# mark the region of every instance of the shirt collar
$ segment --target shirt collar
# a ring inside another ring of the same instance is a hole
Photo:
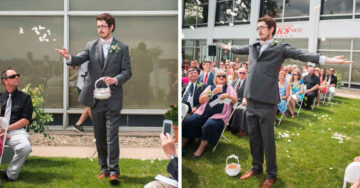
[[[112,44],[113,38],[112,36],[109,40],[105,40],[101,38],[100,37],[100,41],[105,42],[106,41],[110,41],[110,44]]]

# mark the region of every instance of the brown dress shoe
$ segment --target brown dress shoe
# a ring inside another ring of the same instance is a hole
[[[110,175],[110,178],[109,179],[111,184],[114,185],[118,185],[119,183],[118,176],[116,175]]]
[[[99,179],[104,179],[108,176],[104,173],[101,173],[96,177]]]
[[[270,188],[276,181],[276,179],[274,178],[266,178],[266,179],[263,184],[261,188]]]
[[[254,172],[250,170],[251,171],[249,171],[240,177],[241,180],[245,180],[257,174],[257,173]]]

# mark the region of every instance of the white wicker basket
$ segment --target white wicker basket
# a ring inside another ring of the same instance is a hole
[[[225,173],[230,176],[236,176],[240,173],[241,169],[241,164],[240,166],[239,161],[238,156],[237,156],[233,154],[229,156],[228,156],[226,160],[226,162]],[[230,163],[229,165],[228,160],[231,158],[233,158],[237,160],[237,163]],[[229,167],[234,167],[232,166],[236,166],[236,168],[231,168]]]
[[[98,88],[97,85],[98,82],[104,78],[102,77],[98,79],[95,83],[94,98],[101,100],[104,100],[110,98],[111,95],[111,91],[109,86],[108,84],[106,88]]]

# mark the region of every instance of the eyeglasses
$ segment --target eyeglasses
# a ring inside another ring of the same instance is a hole
[[[110,26],[100,25],[95,28],[100,29],[104,29]]]
[[[221,78],[222,76],[222,78],[226,78],[226,75],[217,75],[217,78]]]
[[[240,72],[237,74],[246,74],[246,72]]]
[[[13,79],[17,77],[20,77],[20,74],[15,74],[8,76],[5,78],[9,79]]]
[[[295,76],[299,76],[299,74],[292,74]]]
[[[256,28],[257,31],[262,30],[266,29],[264,28],[269,28],[264,26],[260,26]]]
[[[334,70],[330,70],[328,71],[334,72]]]

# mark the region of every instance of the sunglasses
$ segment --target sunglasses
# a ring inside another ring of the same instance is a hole
[[[292,74],[295,76],[299,76],[299,74]]]
[[[14,74],[6,77],[8,78],[6,79],[13,79],[17,77],[20,77],[20,74]]]
[[[222,76],[222,78],[226,78],[226,75],[217,75],[217,78],[221,78]]]
[[[240,72],[237,74],[247,74],[244,72]]]

